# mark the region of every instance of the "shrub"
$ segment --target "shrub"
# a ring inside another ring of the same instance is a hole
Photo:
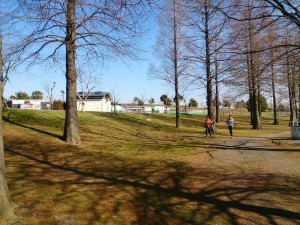
[[[53,110],[64,110],[64,102],[60,100],[54,100],[53,103]]]

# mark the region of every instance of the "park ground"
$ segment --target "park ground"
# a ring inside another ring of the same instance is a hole
[[[4,135],[7,178],[11,197],[15,205],[16,218],[12,221],[0,223],[20,225],[48,224],[135,225],[192,225],[203,224],[228,225],[251,224],[292,225],[300,224],[300,141],[290,139],[290,135],[287,116],[280,116],[280,126],[272,125],[272,117],[266,113],[262,118],[263,130],[252,130],[249,124],[249,114],[233,115],[237,122],[232,140],[228,135],[225,122],[227,115],[221,115],[216,134],[206,140],[202,124],[205,115],[181,115],[181,129],[175,129],[175,115],[140,114],[79,113],[79,121],[82,140],[82,144],[78,146],[69,145],[61,140],[64,122],[64,111],[36,111],[20,110],[4,111]]]

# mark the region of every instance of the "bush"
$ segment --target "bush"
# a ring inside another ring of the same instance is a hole
[[[64,110],[64,105],[65,103],[63,101],[59,100],[54,100],[53,103],[53,110]]]

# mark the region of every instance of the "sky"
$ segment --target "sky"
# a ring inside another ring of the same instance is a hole
[[[169,98],[174,98],[174,88],[162,80],[157,80],[149,79],[148,73],[147,73],[150,63],[156,60],[153,50],[156,39],[156,35],[153,31],[149,36],[145,38],[144,48],[145,52],[143,55],[144,60],[138,61],[132,61],[128,62],[128,65],[120,61],[112,61],[106,62],[108,66],[103,67],[101,71],[99,87],[93,91],[113,92],[115,96],[117,96],[119,102],[124,103],[129,103],[133,102],[134,97],[144,97],[147,103],[150,98],[154,98],[156,104],[161,104],[160,95],[167,94]],[[52,93],[55,100],[63,100],[65,89],[66,83],[64,71],[58,68],[49,68],[49,66],[41,65],[37,65],[29,71],[23,68],[16,71],[12,71],[9,77],[9,81],[6,85],[4,91],[4,96],[7,100],[12,95],[19,91],[26,92],[29,96],[34,91],[41,91],[44,95],[44,99],[49,99],[45,90],[45,82],[51,87],[53,87],[55,81],[55,86]],[[205,100],[203,100],[204,96],[199,96],[199,90],[190,93],[186,93],[186,99],[194,98],[198,101],[199,105],[204,104]],[[61,66],[65,66],[63,62]]]
[[[156,40],[158,27],[154,19],[151,24],[150,29],[146,37],[142,38],[143,56],[144,60],[140,61],[132,61],[128,62],[129,66],[124,64],[123,62],[114,60],[106,62],[108,66],[103,67],[101,71],[100,82],[99,88],[92,91],[114,92],[115,95],[121,103],[129,103],[133,102],[134,97],[144,97],[147,103],[150,98],[154,98],[156,104],[161,104],[160,95],[167,94],[169,98],[174,98],[174,87],[161,80],[148,79],[148,68],[151,62],[157,62],[154,53],[154,47]],[[9,77],[9,81],[6,85],[4,91],[4,96],[7,100],[12,95],[19,91],[26,92],[29,96],[34,91],[39,91],[43,92],[45,101],[48,97],[45,88],[45,83],[48,83],[51,88],[55,81],[55,86],[52,93],[55,100],[64,100],[65,95],[61,93],[66,91],[66,81],[64,71],[64,69],[54,68],[49,68],[49,66],[41,65],[37,65],[29,71],[23,68],[20,68],[16,71],[12,71]],[[200,105],[205,104],[205,97],[203,94],[199,95],[199,90],[196,90],[189,93],[184,93],[187,101],[191,98],[196,99]],[[64,67],[64,61],[60,65]]]
[[[150,98],[154,98],[155,103],[160,103],[160,95],[167,94],[170,98],[174,98],[174,91],[172,87],[164,81],[149,79],[147,72],[151,60],[155,59],[150,52],[148,54],[149,58],[148,60],[138,61],[131,61],[130,66],[126,65],[122,62],[109,62],[109,66],[101,70],[99,89],[93,91],[113,92],[118,98],[120,103],[131,103],[134,97],[145,97],[147,103]],[[64,72],[59,69],[50,69],[42,66],[36,66],[29,71],[22,70],[14,71],[9,75],[9,82],[5,85],[4,95],[7,99],[12,95],[20,91],[25,92],[30,95],[34,91],[40,91],[44,93],[44,97],[46,100],[47,96],[44,86],[47,82],[51,88],[53,86],[55,81],[55,86],[53,89],[53,98],[60,101],[65,96],[61,93],[65,90],[66,82]],[[187,99],[193,97],[199,102],[197,99],[197,94],[191,92]]]

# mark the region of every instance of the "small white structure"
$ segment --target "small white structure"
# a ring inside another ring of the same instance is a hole
[[[166,108],[164,107],[166,106],[160,105],[155,105],[153,109],[154,112],[157,113],[165,113]],[[169,111],[169,106],[168,109]]]
[[[8,107],[13,108],[31,109],[41,110],[42,109],[47,109],[47,102],[43,101],[44,100],[34,99],[13,99],[7,102]]]
[[[300,122],[292,122],[290,123],[291,131],[291,138],[293,139],[300,140]]]
[[[123,107],[122,106],[117,104],[116,106],[112,105],[111,113],[112,112],[120,113],[123,112]]]
[[[107,92],[98,91],[96,92],[90,92],[85,100],[83,98],[85,97],[84,96],[82,92],[79,92],[78,94],[83,100],[82,101],[78,96],[77,99],[77,110],[80,111],[86,111],[105,112],[111,112],[112,108],[111,101],[112,101],[112,97],[111,93]]]

